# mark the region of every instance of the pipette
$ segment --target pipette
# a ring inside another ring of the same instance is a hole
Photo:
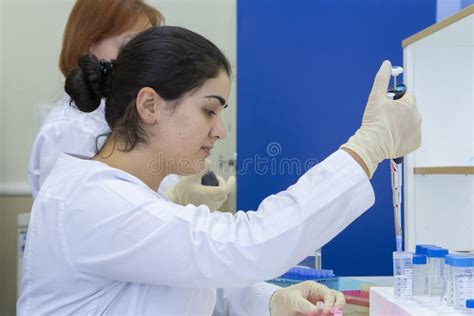
[[[394,212],[394,219],[396,242],[396,248],[397,252],[402,252],[403,235],[401,219],[402,188],[402,177],[403,157],[400,157],[390,160],[391,179],[392,187],[393,202]],[[397,76],[403,73],[403,68],[398,66],[393,66],[391,74],[394,82],[393,89],[388,90],[387,96],[395,100],[401,98],[405,94],[407,89],[404,84],[397,84]]]

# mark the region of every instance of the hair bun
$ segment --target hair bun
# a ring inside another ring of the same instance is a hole
[[[65,83],[65,90],[69,95],[79,109],[84,112],[91,112],[95,110],[99,107],[102,98],[106,98],[106,93],[109,75],[113,67],[113,61],[99,61],[95,55],[89,53],[80,57],[78,64],[79,67],[72,71],[68,76]]]

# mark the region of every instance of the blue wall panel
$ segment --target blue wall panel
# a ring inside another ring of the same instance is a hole
[[[238,209],[255,209],[264,197],[284,189],[298,178],[297,170],[278,170],[284,159],[298,160],[304,170],[315,160],[321,161],[347,140],[359,126],[375,73],[384,59],[389,59],[396,65],[402,65],[401,40],[435,23],[435,0],[305,0],[238,0],[238,140]],[[372,181],[376,195],[376,204],[338,236],[323,248],[323,267],[334,269],[338,275],[386,275],[391,273],[391,252],[394,247],[394,234],[389,170],[386,162],[380,166]]]

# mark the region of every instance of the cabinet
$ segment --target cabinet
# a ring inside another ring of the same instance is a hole
[[[413,251],[416,244],[423,243],[436,244],[452,250],[474,250],[474,59],[474,4],[451,17],[422,31],[403,41],[404,55],[405,79],[409,91],[416,95],[418,107],[423,119],[422,147],[405,159],[404,191],[405,197],[405,232],[406,250]]]

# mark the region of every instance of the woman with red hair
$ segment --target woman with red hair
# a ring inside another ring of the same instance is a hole
[[[121,48],[139,33],[153,26],[159,26],[163,24],[164,18],[160,12],[141,0],[77,0],[71,11],[64,31],[62,49],[60,54],[59,67],[65,77],[78,66],[78,61],[81,56],[87,53],[93,53],[99,60],[108,61],[116,58]],[[63,152],[88,157],[95,155],[101,147],[105,138],[110,132],[110,128],[107,124],[104,117],[104,99],[97,109],[86,113],[79,111],[69,95],[65,94],[48,116],[38,134],[34,143],[30,160],[28,175],[33,197],[34,198],[53,167],[59,155]],[[184,178],[180,181],[177,175],[170,175],[163,182],[159,190],[174,202],[181,205],[192,204],[196,205],[205,204],[212,210],[218,209],[225,201],[235,186],[235,178],[231,177],[227,182],[219,177],[219,186],[202,186],[200,175]]]

